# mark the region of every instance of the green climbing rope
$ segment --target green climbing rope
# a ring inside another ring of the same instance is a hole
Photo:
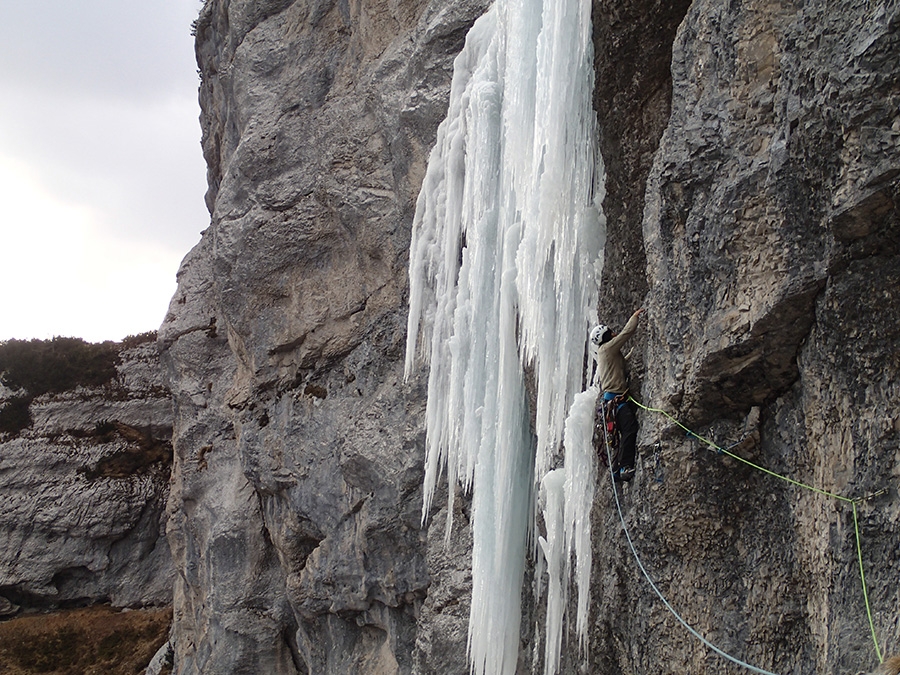
[[[870,498],[866,497],[854,499],[833,493],[817,487],[806,484],[768,469],[735,454],[693,431],[667,412],[663,410],[647,406],[629,396],[629,400],[643,410],[663,415],[693,437],[722,453],[757,470],[801,488],[848,503],[852,506],[859,572],[870,630],[875,649],[879,662],[883,662],[883,656],[877,638],[865,580],[861,541],[858,521],[857,502]]]
[[[879,662],[883,662],[884,658],[880,649],[876,634],[875,628],[869,601],[862,557],[861,544],[861,539],[859,530],[856,501],[852,503],[857,552],[860,577],[863,593],[869,624],[871,634]]]
[[[609,438],[607,434],[606,424],[604,422],[603,427],[607,464],[614,497],[621,525],[632,554],[641,572],[651,588],[667,609],[686,630],[708,648],[724,658],[746,669],[761,675],[776,675],[776,673],[760,668],[740,659],[718,647],[700,633],[687,622],[669,601],[655,583],[642,561],[629,531],[619,497],[615,479],[612,468],[612,458]]]

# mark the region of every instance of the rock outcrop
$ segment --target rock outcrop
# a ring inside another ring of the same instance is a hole
[[[211,225],[181,270],[178,290],[159,334],[176,399],[175,470],[168,531],[180,577],[176,586],[174,644],[178,672],[348,673],[411,672],[417,638],[443,660],[449,635],[419,631],[416,616],[425,611],[430,580],[465,588],[466,580],[429,571],[427,533],[420,528],[424,393],[422,381],[403,383],[408,245],[415,200],[438,124],[445,113],[453,60],[485,2],[219,2],[207,2],[196,25],[205,155],[209,166]],[[452,632],[453,660],[463,667],[457,637],[466,633],[465,599],[453,592],[453,603],[462,603]]]
[[[159,340],[175,400],[174,465],[168,531],[177,570],[173,647],[177,673],[464,673],[470,586],[466,499],[456,499],[458,535],[445,548],[441,512],[421,527],[424,382],[403,380],[408,246],[415,199],[438,124],[445,112],[453,59],[487,1],[207,1],[196,25],[211,226],[185,261]],[[607,179],[608,242],[600,313],[613,325],[644,304],[648,320],[632,360],[634,392],[717,442],[775,471],[848,498],[889,491],[858,506],[863,558],[876,633],[886,650],[900,649],[896,554],[900,516],[895,485],[900,469],[900,425],[891,404],[898,400],[898,133],[898,7],[894,2],[724,3],[595,0],[596,100]],[[624,512],[644,561],[675,606],[717,646],[774,672],[844,673],[873,665],[874,655],[858,578],[853,515],[847,504],[795,487],[709,451],[661,417],[643,413],[639,478],[624,490]],[[644,582],[630,557],[606,483],[600,482],[594,510],[595,564],[588,670],[595,672],[740,672],[685,634]],[[541,667],[536,635],[523,635],[521,671]],[[575,642],[565,651],[564,672],[581,672]],[[532,631],[538,608],[522,624]]]
[[[42,394],[30,402],[31,425],[18,432],[0,434],[0,590],[0,614],[13,614],[16,608],[39,609],[106,602],[118,607],[161,606],[171,602],[175,571],[165,536],[165,515],[171,460],[172,403],[170,394],[163,382],[156,341],[152,337],[137,344],[119,345],[114,378],[103,385]],[[0,395],[5,403],[23,393],[2,388]]]
[[[624,294],[617,298],[625,312],[645,302],[649,317],[636,386],[646,404],[666,409],[699,433],[754,463],[849,499],[888,491],[858,505],[862,556],[876,632],[882,647],[899,648],[896,549],[900,536],[896,483],[900,468],[900,430],[896,416],[900,266],[897,203],[900,169],[900,90],[895,72],[900,52],[900,17],[896,3],[816,2],[791,7],[751,2],[730,5],[694,1],[680,25],[672,50],[672,110],[646,182],[645,202],[632,199],[631,208],[643,212],[643,240],[625,250],[632,260],[646,254],[647,297]],[[877,663],[859,576],[852,505],[784,482],[714,452],[657,414],[642,414],[642,472],[636,484],[626,490],[626,517],[638,534],[641,553],[672,602],[717,646],[759,667],[778,672],[852,673]],[[648,672],[660,666],[673,672],[743,672],[688,638],[638,576],[621,537],[609,535],[597,547],[596,598],[598,610],[592,657],[604,672]],[[615,532],[618,516],[603,497],[596,515],[601,532]],[[631,635],[653,636],[638,648]]]

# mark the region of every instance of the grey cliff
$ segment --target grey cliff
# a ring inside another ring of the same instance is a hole
[[[421,525],[425,380],[403,381],[409,239],[415,201],[438,125],[446,111],[453,59],[487,1],[207,0],[196,24],[204,155],[208,165],[210,225],[186,259],[159,340],[175,404],[173,473],[167,525],[176,571],[172,640],[176,673],[464,673],[470,584],[466,499],[456,499],[456,531],[446,547],[440,510]],[[900,174],[900,11],[896,2],[593,1],[599,143],[607,169],[608,239],[600,313],[613,326],[641,305],[648,309],[631,363],[634,395],[756,463],[852,499],[889,490],[857,505],[865,571],[878,634],[885,648],[900,652],[898,569],[900,445],[898,416],[900,266],[896,207]],[[853,514],[846,504],[784,483],[710,450],[658,415],[642,412],[638,479],[623,490],[624,514],[645,562],[670,598],[714,644],[774,672],[846,673],[876,665],[859,584]],[[594,506],[593,601],[588,652],[582,660],[574,637],[564,648],[564,673],[743,672],[689,638],[645,585],[630,556],[607,484],[600,481]],[[539,612],[527,588],[519,670],[541,672]]]
[[[211,226],[181,268],[178,290],[159,334],[176,402],[175,475],[170,503],[169,536],[178,570],[173,640],[177,673],[412,672],[415,658],[466,665],[458,644],[466,629],[467,550],[429,553],[429,533],[420,526],[424,395],[423,381],[403,382],[407,252],[416,196],[439,122],[445,113],[453,60],[485,2],[379,2],[351,5],[341,2],[212,2],[206,3],[196,25],[201,84],[203,148],[209,168]],[[439,613],[436,602],[452,602],[457,608],[433,621],[441,630],[421,629],[418,616]],[[456,574],[443,574],[443,565],[455,566]]]
[[[900,45],[897,3],[814,2],[788,6],[757,2],[725,5],[698,1],[689,6],[671,45],[671,105],[651,163],[640,166],[643,195],[628,194],[630,212],[643,213],[641,237],[607,249],[607,270],[624,258],[647,270],[641,293],[606,289],[607,303],[622,317],[642,303],[647,307],[647,331],[633,367],[633,389],[646,404],[669,411],[695,431],[759,465],[845,498],[879,496],[858,503],[862,562],[881,649],[898,650],[898,586],[900,423],[896,414],[900,269],[897,204],[900,169],[900,90],[896,74]],[[877,664],[859,577],[852,505],[781,481],[715,452],[656,413],[643,413],[641,477],[626,495],[626,518],[638,532],[639,547],[672,602],[694,620],[694,627],[725,651],[772,672],[852,673]],[[596,543],[595,600],[599,607],[629,607],[627,614],[599,610],[591,653],[603,672],[649,672],[661,662],[678,672],[746,672],[689,640],[637,575],[620,536]],[[594,515],[603,532],[616,531],[619,517],[602,497]],[[641,648],[621,635],[653,635]],[[642,75],[647,91],[654,85],[652,70]]]
[[[169,490],[170,444],[173,414],[170,394],[163,382],[155,340],[121,349],[115,379],[101,387],[79,387],[73,390],[41,395],[30,404],[33,425],[17,434],[0,436],[0,599],[0,615],[19,607],[29,610],[103,602],[119,607],[161,606],[171,602],[175,571],[165,533],[165,509]],[[0,398],[12,397],[13,391],[0,388]]]

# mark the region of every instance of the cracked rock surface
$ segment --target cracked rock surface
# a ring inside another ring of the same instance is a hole
[[[175,572],[165,534],[165,512],[171,464],[172,405],[168,389],[164,385],[155,341],[149,341],[121,350],[114,380],[101,387],[79,387],[70,391],[43,394],[30,402],[31,425],[17,434],[0,437],[0,616],[13,614],[18,610],[48,609],[68,605],[108,602],[120,608],[169,604]],[[0,403],[14,393],[0,387]]]
[[[174,464],[167,529],[176,569],[173,645],[176,673],[464,673],[470,579],[466,499],[457,500],[459,534],[444,548],[442,498],[426,527],[420,523],[425,381],[403,381],[408,245],[415,200],[438,125],[445,113],[453,61],[485,1],[207,0],[196,25],[210,226],[185,262],[159,341],[175,401]],[[854,0],[797,3],[634,0],[593,2],[599,142],[607,169],[608,238],[600,314],[613,327],[641,305],[648,308],[631,358],[632,392],[747,460],[845,497],[888,491],[858,505],[861,547],[876,631],[886,652],[900,651],[898,573],[900,445],[898,416],[898,178],[900,174],[897,3]],[[642,412],[638,477],[621,491],[625,517],[645,564],[669,599],[713,644],[757,666],[779,672],[845,673],[872,669],[875,659],[859,584],[853,515],[847,504],[790,485],[707,449],[661,417]],[[594,507],[593,600],[586,664],[573,637],[562,652],[565,673],[742,672],[688,637],[638,575],[606,483],[601,475]],[[541,671],[540,618],[527,588],[520,668]]]
[[[623,314],[645,305],[647,319],[633,365],[633,390],[646,404],[667,410],[698,433],[747,460],[833,494],[852,499],[887,491],[858,505],[861,549],[876,635],[884,652],[900,650],[898,574],[900,439],[897,405],[900,250],[897,206],[900,187],[900,93],[895,69],[900,52],[900,17],[896,3],[816,2],[788,5],[764,2],[722,3],[700,1],[690,4],[674,38],[671,56],[671,111],[647,176],[644,197],[631,202],[643,215],[641,245],[624,243],[626,255],[646,261],[646,295],[620,293],[612,306]],[[866,673],[878,663],[860,584],[852,505],[774,478],[710,449],[659,414],[643,412],[638,480],[623,490],[626,520],[646,565],[669,600],[699,632],[724,651],[772,672]],[[672,672],[744,672],[691,639],[660,603],[636,569],[606,486],[595,505],[595,622],[591,655],[605,673],[650,672],[661,662]],[[608,249],[607,269],[624,252]]]
[[[432,604],[427,591],[444,583],[440,556],[429,556],[421,520],[424,381],[403,382],[408,247],[415,200],[438,125],[445,114],[453,62],[469,27],[487,5],[482,1],[232,2],[213,0],[205,4],[197,24],[197,53],[202,75],[203,147],[209,170],[211,225],[181,268],[178,290],[159,334],[176,402],[175,473],[170,504],[169,536],[178,570],[173,638],[177,672],[360,673],[413,672],[441,672],[448,647],[440,634],[426,640],[416,620]],[[465,635],[466,615],[452,617],[456,637]],[[452,563],[469,557],[462,544]]]

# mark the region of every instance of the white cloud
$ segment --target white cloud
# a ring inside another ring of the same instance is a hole
[[[0,0],[0,80],[50,88],[60,93],[92,91],[107,97],[140,97],[146,100],[196,80],[190,26],[202,3],[197,0],[82,0],[42,0],[38,2],[23,2],[19,0]]]
[[[98,234],[96,224],[99,218],[89,205],[61,201],[43,187],[27,166],[0,157],[0,201],[4,206],[3,219],[0,223],[0,239],[3,243],[0,264],[0,338],[49,338],[58,335],[82,337],[91,341],[116,339],[153,329],[160,324],[175,286],[174,274],[181,256],[161,247]]]
[[[49,189],[61,199],[83,201],[93,204],[106,217],[102,227],[111,227],[117,233],[176,246],[185,251],[197,241],[198,233],[208,225],[208,214],[204,206],[205,170],[199,140],[198,105],[193,98],[171,96],[148,104],[132,99],[111,100],[75,95],[63,97],[46,90],[30,91],[0,86],[0,153],[30,165]]]
[[[0,0],[0,213],[0,339],[70,335],[92,340],[115,339],[159,327],[174,289],[178,263],[209,223],[204,204],[205,167],[200,150],[196,75],[190,26],[202,3],[197,0],[84,0],[45,0],[40,3]]]

